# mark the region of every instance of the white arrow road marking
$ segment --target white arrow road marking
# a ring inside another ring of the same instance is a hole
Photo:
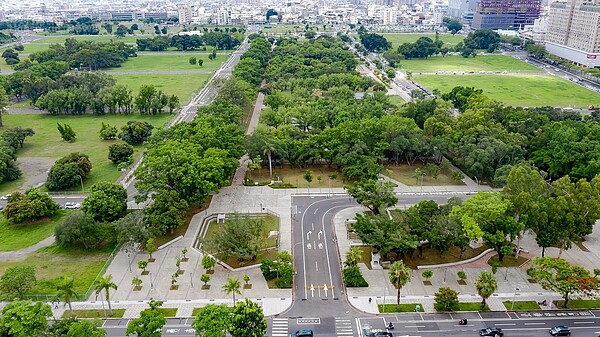
[[[327,284],[324,285],[325,297],[328,297],[328,289],[326,285]]]
[[[308,241],[309,239],[310,234],[312,234],[312,231],[309,230],[306,234],[307,238]]]
[[[311,293],[311,297],[314,297],[314,291],[315,289],[312,283],[310,289]]]
[[[319,231],[318,234],[318,240],[321,240],[321,236],[323,232],[321,231]]]

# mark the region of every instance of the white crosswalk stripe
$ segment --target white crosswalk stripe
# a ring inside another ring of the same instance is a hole
[[[354,334],[354,330],[352,320],[345,318],[336,318],[335,321],[336,335],[340,337],[346,337],[353,336]]]
[[[276,337],[289,337],[288,328],[289,323],[287,318],[273,318],[272,322],[271,331],[271,336]]]

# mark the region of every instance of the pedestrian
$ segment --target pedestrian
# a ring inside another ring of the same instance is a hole
[[[368,300],[369,302],[370,304],[372,302],[372,298],[370,296]]]

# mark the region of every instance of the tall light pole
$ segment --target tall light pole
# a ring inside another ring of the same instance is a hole
[[[519,292],[519,288],[515,288],[515,292],[514,293],[512,302],[511,307],[510,311],[511,310],[512,311],[514,307],[515,300],[517,292],[518,290]]]
[[[190,276],[191,288],[195,287],[193,285],[193,276],[192,272],[189,273]]]
[[[80,178],[81,185],[82,189],[82,193],[84,193],[84,186],[82,176],[78,174],[77,176]]]

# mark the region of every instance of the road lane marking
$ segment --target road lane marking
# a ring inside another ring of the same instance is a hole
[[[423,325],[420,325],[408,326],[408,325],[403,327],[408,328],[423,328],[427,326]]]
[[[318,211],[318,208],[316,208],[313,214],[314,215],[316,215]]]
[[[585,321],[574,321],[574,324],[595,324],[595,322]]]
[[[495,323],[496,326],[513,326],[517,324],[514,323]]]
[[[316,271],[319,271],[318,266],[318,261],[315,261]]]
[[[547,323],[543,322],[538,322],[534,323],[524,323],[524,325],[544,325]]]

